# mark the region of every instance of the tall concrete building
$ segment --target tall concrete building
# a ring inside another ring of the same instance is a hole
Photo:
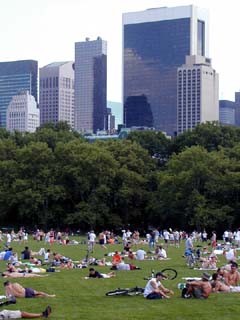
[[[108,134],[112,134],[115,133],[115,117],[112,113],[112,112],[111,108],[107,108],[107,113],[105,117],[105,130],[106,130]]]
[[[40,69],[40,84],[39,97],[40,119],[40,123],[41,125],[48,122],[51,122],[55,124],[60,121],[64,121],[68,123],[73,129],[74,125],[74,76],[73,61],[68,61],[66,62],[55,62],[47,65]]]
[[[34,60],[19,60],[21,61],[0,62],[0,127],[6,127],[6,115],[8,106],[13,96],[17,94],[22,91],[28,91],[35,99],[38,103],[38,62]]]
[[[75,43],[75,126],[75,130],[84,133],[95,133],[99,130],[105,130],[105,118],[107,111],[107,96],[106,92],[107,80],[107,42],[98,37],[97,40],[90,41],[88,37],[85,42],[79,42]]]
[[[118,127],[118,125],[122,125],[123,123],[123,107],[121,102],[119,102],[107,101],[107,108],[110,108],[113,115],[114,115],[115,119],[115,129],[119,128]]]
[[[218,75],[215,70],[211,66],[211,60],[202,56],[186,56],[186,63],[182,66],[178,68],[177,89],[177,134],[181,133],[187,130],[195,128],[197,124],[203,123],[209,121],[219,121],[219,86]]]
[[[171,135],[176,134],[177,128],[177,68],[184,64],[186,55],[198,55],[208,57],[208,30],[209,26],[208,17],[208,11],[192,6],[173,7],[171,8],[166,7],[149,9],[145,11],[127,13],[123,14],[123,74],[124,122],[127,127],[134,124],[134,114],[136,114],[137,125],[146,125],[165,132]],[[144,110],[145,115],[143,115],[139,108]]]
[[[37,108],[37,104],[34,97],[30,95],[28,91],[25,92],[23,91],[12,97],[11,101],[8,107],[7,112],[6,120],[7,124],[6,129],[12,132],[14,131],[27,132],[35,132],[38,127],[39,127],[40,123],[39,109]]]
[[[235,102],[227,100],[220,100],[219,103],[219,121],[221,124],[228,125],[235,125],[235,114],[236,106]]]

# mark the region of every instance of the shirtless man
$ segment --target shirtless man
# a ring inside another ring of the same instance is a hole
[[[17,298],[26,298],[45,297],[54,297],[57,295],[50,295],[46,293],[37,291],[31,288],[25,288],[20,285],[21,284],[15,283],[11,283],[8,281],[7,281],[3,284],[5,288],[5,294],[7,297],[12,296],[16,297]]]
[[[101,247],[101,248],[106,249],[108,248],[105,246],[105,236],[106,238],[105,233],[103,230],[100,234],[99,232],[99,243]]]
[[[221,278],[221,277],[218,273],[214,273],[212,276],[211,287],[212,285],[212,292],[223,292],[227,293],[236,292],[240,292],[240,286],[229,286],[225,284],[225,283],[220,280]]]
[[[207,299],[212,291],[212,287],[209,281],[210,277],[211,276],[207,273],[203,273],[202,278],[201,280],[196,281],[192,281],[188,283],[187,282],[186,288],[187,288],[184,298],[189,298],[193,297],[197,299]]]
[[[227,285],[232,286],[237,286],[240,281],[240,274],[237,269],[238,269],[238,264],[236,262],[232,262],[231,265],[231,270],[227,272],[224,273],[224,280]]]
[[[41,277],[45,277],[49,275],[41,275],[30,272],[31,273],[26,272],[22,272],[16,271],[12,272],[6,271],[2,273],[2,277],[7,278],[7,277],[16,278],[24,278]]]

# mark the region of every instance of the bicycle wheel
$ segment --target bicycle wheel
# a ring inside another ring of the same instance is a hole
[[[123,295],[127,295],[129,291],[129,289],[118,289],[116,290],[107,292],[106,295],[107,296],[114,296]]]
[[[136,288],[129,289],[127,295],[132,296],[136,295],[140,295],[143,294],[144,290],[143,288],[139,287],[134,287]]]
[[[164,275],[166,278],[166,279],[171,280],[175,279],[177,276],[177,271],[174,269],[170,268],[166,268],[161,271]]]

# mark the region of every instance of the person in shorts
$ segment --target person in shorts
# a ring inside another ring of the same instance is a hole
[[[50,316],[51,312],[51,307],[49,306],[41,313],[30,313],[25,311],[15,310],[4,310],[0,311],[0,319],[12,319],[31,318],[47,318]]]
[[[26,298],[45,297],[54,297],[57,295],[50,295],[44,292],[40,292],[35,290],[31,288],[25,288],[20,285],[21,284],[16,283],[12,283],[8,281],[6,281],[5,283],[4,281],[5,293],[6,297],[13,296],[17,298]]]
[[[198,299],[207,299],[212,291],[212,287],[210,281],[209,281],[211,277],[208,273],[204,272],[201,280],[187,282],[186,288],[184,295],[181,296],[184,298],[193,298],[191,297]]]

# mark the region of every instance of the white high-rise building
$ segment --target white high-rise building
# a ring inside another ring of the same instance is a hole
[[[60,121],[66,121],[73,129],[74,123],[74,78],[73,61],[68,61],[66,62],[55,62],[47,65],[40,69],[40,88],[39,95],[40,123],[41,125],[48,122],[51,122],[55,124]]]
[[[13,96],[7,110],[7,130],[11,131],[11,132],[15,131],[26,132],[35,132],[40,123],[39,109],[37,108],[37,104],[34,97],[30,95],[28,91],[23,91],[17,95]]]
[[[106,92],[107,78],[107,42],[98,37],[97,40],[90,41],[88,37],[85,42],[79,42],[75,43],[75,124],[74,129],[83,133],[90,133],[105,129],[105,119],[107,111],[107,96]]]
[[[181,133],[187,130],[195,128],[196,124],[204,123],[208,121],[219,121],[219,82],[218,75],[211,65],[211,60],[202,56],[187,56],[185,64],[178,68],[177,98],[177,134]]]

